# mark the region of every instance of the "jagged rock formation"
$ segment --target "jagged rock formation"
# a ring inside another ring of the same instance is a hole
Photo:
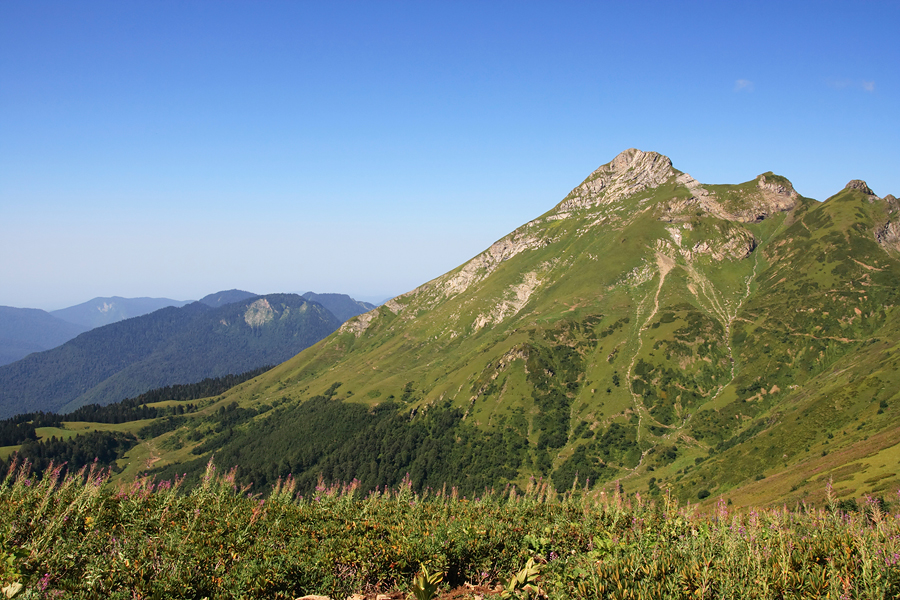
[[[719,231],[720,235],[713,239],[707,239],[696,241],[691,247],[682,247],[682,232],[675,227],[667,227],[668,231],[677,248],[677,252],[689,262],[693,261],[704,255],[710,256],[714,261],[719,262],[726,260],[741,260],[748,257],[757,246],[757,242],[753,235],[745,229],[729,228],[723,228]],[[690,223],[682,223],[682,229],[686,232],[693,229]],[[671,244],[663,243],[659,248],[663,251],[667,248],[671,248]]]
[[[674,199],[663,206],[662,220],[671,222],[684,221],[699,210],[720,219],[745,223],[759,222],[775,214],[791,210],[797,206],[799,196],[788,180],[769,173],[758,176],[753,189],[732,189],[720,191],[710,191],[709,186],[703,186],[686,172],[677,177],[678,184],[687,188],[690,193],[688,198]]]
[[[851,189],[860,191],[867,195],[871,196],[875,195],[873,191],[869,188],[865,181],[861,180],[852,180],[847,183],[844,189]]]
[[[881,245],[892,249],[896,251],[900,252],[900,221],[888,221],[876,229],[875,234],[876,241]]]
[[[556,207],[559,213],[600,205],[610,204],[627,197],[633,196],[649,188],[657,187],[674,175],[671,160],[667,157],[655,152],[644,152],[633,148],[622,152],[611,162],[598,168],[579,186],[570,192],[568,196]]]
[[[358,316],[347,321],[340,326],[339,331],[343,333],[348,332],[352,333],[357,339],[368,328],[373,319],[375,319],[381,309],[379,308]],[[388,306],[386,302],[384,306]]]
[[[488,250],[472,259],[459,270],[451,275],[442,277],[435,281],[434,286],[441,290],[443,298],[450,298],[466,291],[470,286],[483,280],[492,274],[501,263],[510,259],[524,251],[545,245],[550,242],[540,237],[517,231],[493,244]]]

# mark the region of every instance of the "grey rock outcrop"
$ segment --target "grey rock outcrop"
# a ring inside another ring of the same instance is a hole
[[[687,188],[691,195],[689,198],[670,201],[663,206],[662,220],[672,222],[683,221],[700,211],[724,220],[746,223],[759,222],[779,212],[789,211],[797,205],[799,195],[788,180],[776,177],[770,173],[761,175],[756,178],[756,190],[749,192],[741,192],[734,196],[723,198],[706,188],[687,173],[683,173],[677,177],[677,183]]]
[[[889,221],[875,230],[875,240],[883,247],[890,248],[896,251],[900,252],[900,222],[895,221],[893,222]]]
[[[682,254],[689,260],[693,260],[701,255],[707,254],[714,260],[718,262],[726,260],[740,260],[749,257],[758,244],[750,232],[742,231],[736,231],[719,243],[711,243],[707,240],[696,243],[692,248],[683,250]]]
[[[353,333],[358,338],[366,331],[372,322],[379,314],[379,308],[357,316],[348,320],[339,327],[339,332],[343,333],[348,332]]]
[[[865,181],[861,180],[852,180],[847,183],[844,189],[852,189],[860,191],[867,195],[874,196],[875,194],[868,186]]]
[[[620,199],[639,193],[643,190],[659,186],[675,174],[671,161],[667,156],[654,152],[646,152],[632,148],[624,151],[618,155],[609,163],[598,168],[579,186],[573,190],[557,207],[558,212],[563,212],[600,205],[610,204]]]

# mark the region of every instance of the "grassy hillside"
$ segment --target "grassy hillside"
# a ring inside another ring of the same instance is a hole
[[[359,478],[365,488],[398,484],[407,472],[415,489],[446,483],[470,491],[543,477],[558,489],[568,489],[576,479],[590,485],[659,497],[667,490],[684,502],[729,499],[737,505],[821,499],[826,482],[832,478],[839,498],[885,493],[900,485],[896,475],[900,389],[898,364],[900,255],[881,233],[896,215],[895,205],[853,185],[821,204],[796,194],[788,180],[769,172],[742,184],[705,186],[673,168],[665,156],[631,150],[598,169],[550,211],[517,229],[466,264],[342,325],[334,334],[261,376],[207,401],[198,411],[141,440],[119,463],[145,460],[162,474],[200,473],[212,454],[226,467],[238,466],[237,478],[261,491],[290,473],[305,491],[321,477],[331,480]]]

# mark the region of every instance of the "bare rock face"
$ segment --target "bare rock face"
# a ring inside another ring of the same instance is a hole
[[[245,313],[244,318],[245,322],[251,327],[259,327],[274,319],[274,311],[268,301],[264,298],[256,301],[250,305]]]
[[[692,248],[682,250],[682,253],[689,262],[704,254],[709,255],[714,261],[721,262],[725,260],[741,260],[750,256],[757,245],[755,238],[748,231],[736,231],[717,244],[712,244],[708,241],[702,241],[695,244]]]
[[[755,221],[759,221],[778,212],[784,212],[792,209],[796,206],[799,195],[793,188],[791,183],[785,179],[781,182],[768,182],[765,175],[760,175],[757,179],[757,186],[762,196],[761,200],[756,202],[750,212],[757,212]]]
[[[517,231],[493,244],[490,248],[470,261],[457,273],[445,278],[441,283],[444,297],[451,297],[462,293],[473,284],[481,281],[491,274],[503,262],[526,250],[542,247],[548,242],[540,237]]]
[[[378,309],[362,314],[348,320],[339,328],[339,333],[351,332],[358,338],[364,333],[374,319],[380,314]]]
[[[852,189],[860,191],[867,195],[874,196],[874,192],[868,187],[865,181],[861,180],[851,180],[845,187],[844,189]]]
[[[713,261],[720,262],[727,260],[741,260],[750,256],[757,246],[757,242],[752,233],[741,227],[719,229],[719,235],[714,239],[699,240],[690,245],[684,245],[682,231],[677,227],[666,227],[672,242],[661,240],[657,242],[657,251],[674,257],[673,251],[679,253],[688,263],[693,262],[705,255],[710,257]],[[686,232],[692,229],[689,223],[684,223],[683,227]]]
[[[673,222],[685,220],[686,216],[702,211],[720,219],[746,223],[759,222],[779,212],[789,211],[797,205],[799,196],[788,180],[769,174],[769,179],[764,173],[756,178],[756,191],[737,191],[726,197],[721,197],[703,186],[687,173],[682,173],[676,180],[679,184],[687,188],[691,194],[690,198],[671,201],[664,206],[662,220]]]
[[[889,213],[893,213],[900,210],[900,201],[896,197],[891,194],[887,194],[883,199],[887,205]]]
[[[900,252],[900,222],[893,222],[889,221],[875,230],[875,239],[882,247],[889,248],[894,250]]]
[[[593,172],[581,185],[574,189],[558,207],[558,211],[562,212],[612,203],[618,200],[638,193],[646,189],[659,186],[675,174],[671,161],[668,157],[655,152],[644,152],[633,148],[624,151],[617,156],[610,163],[603,165]]]

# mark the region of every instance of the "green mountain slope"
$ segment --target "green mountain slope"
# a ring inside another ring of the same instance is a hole
[[[517,229],[466,264],[345,323],[331,336],[269,372],[225,394],[180,427],[134,449],[154,456],[154,465],[174,472],[201,468],[213,452],[220,466],[239,465],[241,477],[261,489],[290,473],[309,488],[320,475],[328,479],[360,477],[364,486],[393,485],[409,472],[415,486],[458,485],[463,491],[548,476],[559,489],[575,484],[614,485],[652,495],[668,487],[685,500],[726,496],[738,503],[796,499],[822,494],[829,477],[841,494],[876,493],[897,485],[898,452],[900,249],[897,200],[877,197],[860,181],[822,203],[799,196],[786,178],[769,173],[738,185],[703,185],[673,167],[668,157],[629,149],[599,168],[550,211]]]
[[[40,410],[66,412],[91,403],[106,404],[159,387],[244,372],[258,367],[283,361],[334,331],[341,323],[323,307],[292,294],[271,294],[213,308],[199,302],[180,308],[171,307],[89,331],[53,350],[31,355],[20,361],[0,368],[0,417]]]

